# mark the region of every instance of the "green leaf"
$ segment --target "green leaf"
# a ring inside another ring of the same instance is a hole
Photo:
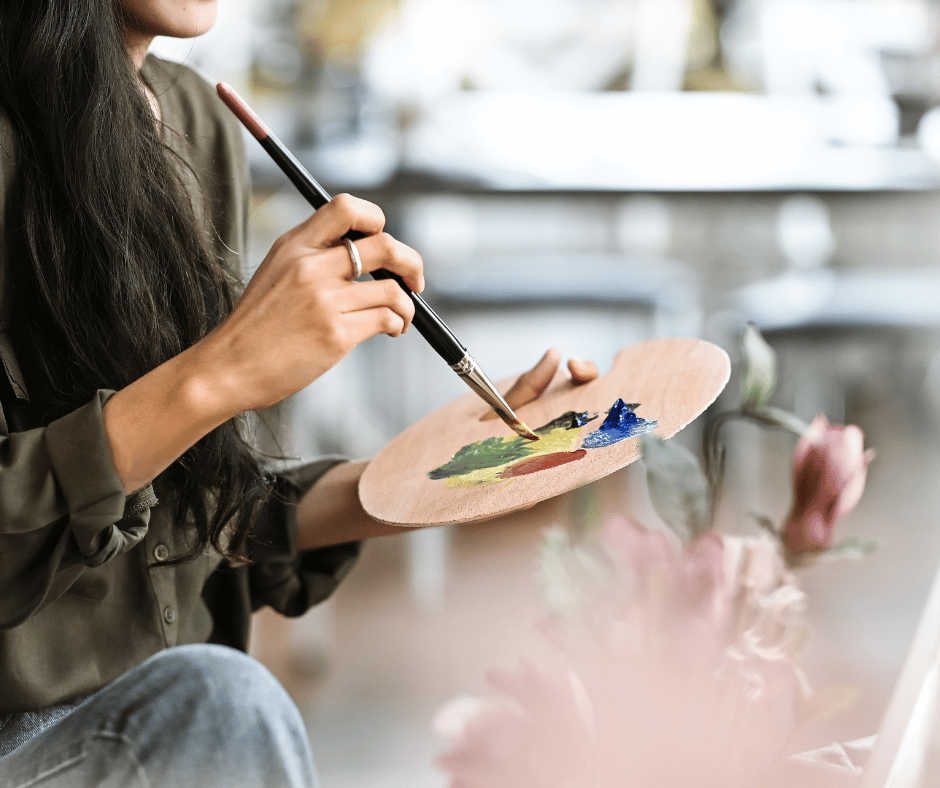
[[[756,513],[753,512],[749,513],[751,517],[760,527],[779,540],[780,536],[778,529],[769,517]]]
[[[576,597],[576,588],[568,570],[567,557],[571,549],[571,540],[567,531],[559,525],[548,527],[543,533],[542,541],[539,547],[539,568],[542,581],[549,605],[552,609],[565,609]]]
[[[647,470],[647,482],[651,500],[657,513],[684,541],[690,541],[709,530],[710,492],[706,477],[696,457],[687,449],[674,441],[664,441],[655,435],[649,434],[641,438],[644,462]]]
[[[777,366],[775,353],[763,338],[758,329],[751,324],[747,324],[744,329],[741,342],[744,362],[741,382],[742,408],[746,410],[757,410],[763,408],[769,401],[776,386]]]
[[[760,415],[765,421],[765,423],[787,430],[796,435],[801,436],[809,429],[809,425],[793,413],[772,406],[761,409]]]
[[[852,537],[841,541],[822,551],[811,553],[803,553],[790,556],[793,568],[803,568],[817,564],[843,560],[863,560],[876,551],[879,545],[877,541],[864,539],[856,537]]]

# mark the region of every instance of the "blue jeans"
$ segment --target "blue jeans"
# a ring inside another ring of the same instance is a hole
[[[305,728],[299,711],[277,680],[258,662],[240,652],[219,646],[196,645],[178,647],[159,653],[96,692],[61,719],[0,759],[0,788],[265,788],[314,788],[317,784]]]

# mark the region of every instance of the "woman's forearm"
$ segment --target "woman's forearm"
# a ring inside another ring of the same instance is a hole
[[[355,461],[335,466],[325,473],[299,501],[297,514],[298,526],[298,548],[309,549],[404,532],[407,528],[380,523],[369,517],[362,508],[358,495],[358,482],[369,461]]]
[[[203,348],[197,345],[164,363],[112,396],[103,407],[104,427],[111,449],[117,474],[128,493],[145,486],[201,438],[240,411],[221,383],[223,379],[217,374],[213,375],[213,365],[207,362]]]

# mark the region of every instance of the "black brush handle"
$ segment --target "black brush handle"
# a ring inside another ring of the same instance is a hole
[[[377,269],[369,274],[374,280],[391,279],[397,282],[410,297],[415,307],[415,312],[412,324],[438,354],[451,366],[460,362],[468,352],[449,328],[420,295],[412,291],[400,276],[384,269]],[[283,144],[272,133],[259,142],[266,151],[315,210],[327,204],[332,198]],[[358,231],[349,231],[345,237],[354,241],[364,239],[367,235]]]

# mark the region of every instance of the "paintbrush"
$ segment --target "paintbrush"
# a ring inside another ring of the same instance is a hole
[[[394,279],[414,302],[415,312],[412,323],[431,346],[451,367],[500,417],[517,434],[531,440],[538,440],[539,436],[527,427],[517,416],[467,350],[448,327],[419,294],[412,292],[399,276],[384,269],[379,269],[370,273],[373,279]],[[225,83],[218,83],[217,92],[221,99],[256,139],[316,211],[333,199],[306,170],[283,143],[279,140],[235,91]],[[351,231],[344,236],[353,241],[366,237],[363,233]]]

